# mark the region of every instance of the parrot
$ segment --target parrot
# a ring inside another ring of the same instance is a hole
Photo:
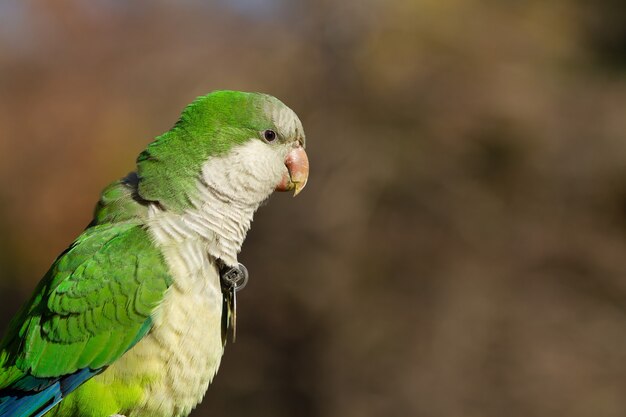
[[[105,188],[94,210],[93,220],[71,245],[53,262],[30,298],[12,319],[0,344],[0,417],[179,417],[188,415],[201,401],[218,370],[230,329],[234,330],[236,308],[234,293],[246,271],[237,258],[256,211],[275,191],[290,191],[297,195],[307,184],[309,167],[304,129],[296,113],[270,94],[220,90],[199,97],[186,107],[172,129],[157,137],[137,156],[136,170]]]

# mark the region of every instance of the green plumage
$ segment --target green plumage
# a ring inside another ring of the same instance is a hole
[[[135,173],[131,173],[125,178],[110,185],[103,190],[100,200],[95,208],[93,224],[101,224],[114,223],[128,221],[136,221],[147,218],[147,206],[136,193],[138,178]]]
[[[160,301],[171,280],[160,253],[152,244],[146,231],[138,224],[126,223],[96,225],[86,230],[65,253],[58,258],[37,289],[36,294],[13,321],[10,332],[1,345],[4,352],[0,377],[0,389],[7,386],[23,375],[29,374],[38,377],[51,377],[69,374],[86,367],[97,369],[112,363],[143,336],[149,328],[150,312]],[[29,349],[22,349],[25,344]]]
[[[122,412],[132,416],[171,416],[185,416],[199,402],[218,367],[223,350],[222,299],[217,262],[225,252],[235,259],[256,208],[277,185],[286,167],[281,163],[288,151],[304,141],[300,123],[293,112],[276,99],[265,94],[219,91],[199,98],[187,107],[173,128],[154,140],[137,159],[137,171],[107,187],[103,192],[90,225],[54,262],[29,300],[13,319],[0,345],[0,417],[35,416],[51,407],[49,417],[103,417]],[[210,158],[241,154],[229,150],[240,145],[256,151],[245,154],[246,161],[227,162],[210,172],[218,179],[226,178],[227,191],[234,192],[228,176],[244,175],[245,180],[237,193],[252,193],[258,200],[244,211],[226,214],[231,208],[223,200],[205,200],[220,203],[218,211],[197,211],[192,218],[182,216],[195,207],[192,203],[199,193],[199,184],[208,188],[202,169]],[[180,382],[186,385],[166,404],[154,391],[171,389]],[[198,233],[188,241],[162,239],[178,232],[178,228],[184,229],[182,236]],[[271,128],[280,140],[264,142],[263,133]],[[288,127],[275,125],[277,113],[289,121]],[[267,175],[266,184],[258,179]],[[203,320],[210,324],[204,331]]]
[[[200,97],[185,108],[180,119],[171,130],[156,138],[138,158],[139,192],[141,198],[150,201],[159,201],[161,205],[171,210],[180,211],[185,207],[190,206],[190,198],[195,197],[197,176],[201,166],[209,157],[222,155],[235,146],[258,136],[259,132],[265,129],[277,129],[269,120],[267,113],[271,105],[283,105],[275,98],[264,94],[227,91],[219,91]]]

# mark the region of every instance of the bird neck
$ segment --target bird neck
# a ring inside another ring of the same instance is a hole
[[[239,146],[226,155],[211,158],[205,162],[198,176],[194,192],[188,195],[189,206],[178,213],[171,212],[156,203],[151,205],[149,212],[150,224],[158,241],[162,244],[174,244],[189,240],[199,240],[206,244],[207,251],[211,257],[222,260],[226,265],[233,266],[237,264],[237,257],[250,226],[255,212],[262,202],[270,196],[282,173],[266,172],[254,168],[255,164],[270,167],[275,165],[267,162],[266,146],[259,141],[250,141],[245,145]]]
[[[256,208],[250,207],[235,209],[216,198],[197,208],[188,210],[181,214],[174,214],[166,211],[153,204],[149,209],[149,220],[150,228],[159,244],[165,246],[184,244],[190,241],[196,241],[205,245],[209,256],[215,259],[220,259],[229,265],[237,265],[237,257],[251,223],[253,214]]]
[[[198,187],[199,192],[189,208],[180,213],[170,212],[156,203],[150,205],[148,212],[148,224],[158,243],[163,246],[180,245],[195,241],[204,245],[209,256],[214,259],[220,259],[227,265],[237,265],[237,257],[247,233],[250,228],[253,216],[260,203],[248,200],[233,199],[221,188],[212,183],[202,180]]]

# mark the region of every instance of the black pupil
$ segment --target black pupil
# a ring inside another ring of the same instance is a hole
[[[276,133],[272,130],[266,130],[264,133],[265,140],[272,141],[276,138]]]

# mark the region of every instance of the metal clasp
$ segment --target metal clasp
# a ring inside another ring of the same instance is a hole
[[[237,292],[244,288],[248,282],[249,276],[247,268],[242,264],[238,262],[238,265],[230,268],[221,274],[221,279],[223,284],[226,284],[227,287],[231,287]]]
[[[236,293],[245,287],[249,278],[248,269],[242,264],[238,262],[238,265],[233,267],[227,267],[220,270],[220,277],[222,288],[224,295],[224,301],[226,305],[226,330],[232,329],[232,342],[234,343],[236,339],[237,300],[236,297]]]

